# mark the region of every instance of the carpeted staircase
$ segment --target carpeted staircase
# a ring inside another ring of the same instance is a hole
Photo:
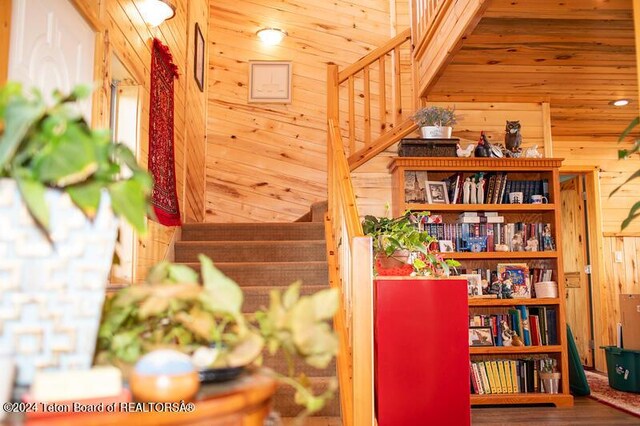
[[[245,295],[244,310],[248,313],[268,304],[270,290],[275,288],[284,289],[291,283],[297,280],[303,280],[302,293],[308,294],[328,287],[328,273],[324,232],[324,224],[320,222],[296,222],[292,223],[187,224],[182,227],[182,240],[175,245],[175,261],[198,269],[197,256],[202,253],[210,257],[219,269],[232,278],[242,287]],[[294,402],[294,392],[290,387],[280,386],[276,395],[274,408],[284,417],[294,416],[301,410]],[[298,363],[296,367],[298,372],[304,372],[311,380],[316,391],[324,389],[330,377],[335,376],[336,368],[334,362],[325,370],[320,370]],[[318,416],[340,416],[338,396],[320,412]],[[266,357],[265,365],[286,374],[286,363],[283,359]]]

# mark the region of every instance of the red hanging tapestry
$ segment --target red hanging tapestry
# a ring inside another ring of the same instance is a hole
[[[158,222],[166,226],[180,226],[181,222],[176,185],[174,146],[174,79],[178,77],[178,67],[173,63],[171,54],[168,47],[162,44],[158,39],[154,39],[152,52],[149,137],[149,147],[148,168],[154,179],[154,185],[152,195],[152,202]]]

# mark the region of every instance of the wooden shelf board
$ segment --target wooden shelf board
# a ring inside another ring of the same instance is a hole
[[[467,259],[553,259],[558,257],[558,253],[555,251],[539,251],[537,252],[463,252],[441,253],[446,258],[452,258],[456,260]]]
[[[552,403],[559,407],[564,407],[573,406],[573,397],[569,394],[556,394],[534,393],[523,393],[518,394],[497,394],[483,395],[471,394],[471,405],[488,405],[511,404],[535,404]]]
[[[453,212],[476,211],[516,212],[536,212],[553,211],[555,208],[555,204],[431,204],[409,203],[405,203],[406,210],[407,209],[415,211],[420,210],[426,210],[434,212],[445,212],[449,211]]]
[[[527,305],[560,305],[560,299],[556,298],[543,298],[521,299],[516,298],[512,299],[489,299],[473,298],[469,298],[468,301],[469,306],[481,307],[486,306],[504,306]]]
[[[548,353],[558,353],[562,351],[563,347],[560,345],[548,345],[544,346],[504,346],[482,347],[469,347],[470,355],[483,355],[518,354]]]

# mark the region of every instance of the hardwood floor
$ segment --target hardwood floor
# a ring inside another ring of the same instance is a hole
[[[584,426],[607,425],[640,425],[640,418],[631,415],[586,397],[576,397],[574,407],[568,408],[536,407],[501,407],[497,408],[487,407],[472,408],[472,425],[523,425],[527,424],[536,425],[577,425]]]
[[[507,426],[516,425],[548,425],[561,426],[569,425],[594,426],[605,425],[609,426],[626,425],[640,425],[640,418],[631,415],[613,408],[587,397],[576,397],[574,407],[568,408],[538,407],[481,407],[472,409],[472,425],[491,425],[498,426],[503,425]],[[309,418],[305,426],[341,426],[340,418],[332,417]],[[283,419],[284,426],[292,425],[291,419]]]

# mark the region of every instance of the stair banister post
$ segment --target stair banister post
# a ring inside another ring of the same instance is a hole
[[[329,124],[332,120],[336,126],[339,126],[339,93],[338,68],[337,64],[329,63],[327,69],[327,159],[327,177],[328,199],[328,210],[331,219],[335,219],[335,202],[334,197],[338,196],[336,193],[333,155],[333,148]],[[333,141],[335,144],[337,141]]]

